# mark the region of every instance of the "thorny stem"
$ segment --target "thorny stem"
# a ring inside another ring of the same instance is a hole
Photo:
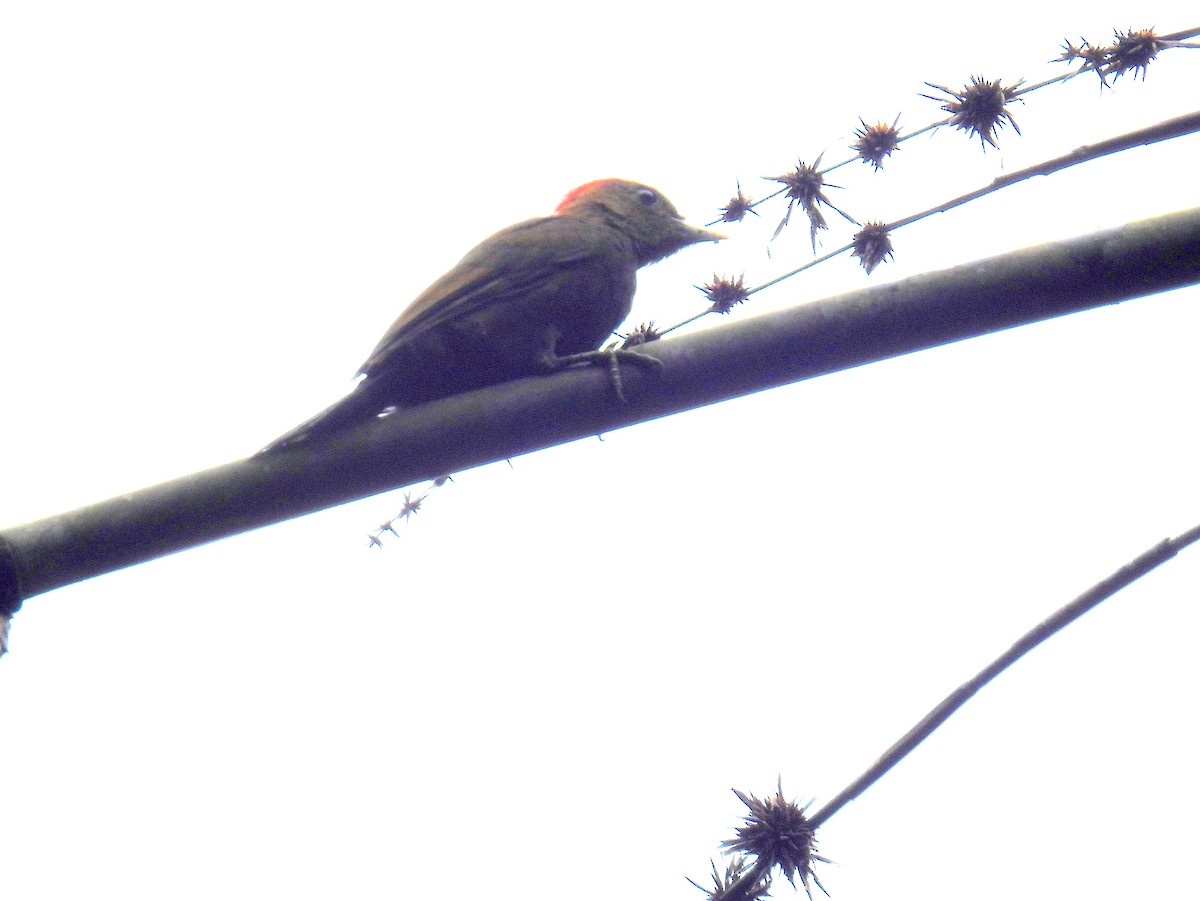
[[[1099,66],[1089,62],[1078,68],[1035,84],[1025,86],[1015,91],[1014,96],[1020,97],[1033,91],[1052,85],[1065,82],[1088,72],[1095,72]],[[1157,36],[1157,40],[1160,44],[1188,49],[1196,49],[1196,45],[1180,43],[1200,34],[1200,28],[1194,28],[1168,35]]]
[[[921,212],[885,225],[889,234],[905,226],[939,213],[948,211],[956,207],[1030,178],[1046,175],[1131,148],[1172,139],[1200,131],[1200,110],[1092,144],[1081,146],[1064,155],[997,177],[990,184]],[[798,267],[746,291],[746,297],[775,285],[823,262],[853,249],[855,244],[850,243],[828,252]],[[659,335],[664,335],[699,319],[713,311],[709,309],[661,331]],[[781,193],[777,192],[763,201]]]
[[[1079,618],[1118,591],[1173,557],[1180,551],[1200,539],[1200,524],[1177,537],[1164,540],[1085,592],[1029,631],[984,669],[949,695],[880,757],[871,767],[811,817],[808,821],[814,830],[877,781],[989,682],[1031,650]]]
[[[1200,112],[1175,118],[1151,127],[1091,145],[1085,145],[1061,157],[997,178],[990,185],[885,226],[888,233],[936,213],[944,212],[1010,185],[1038,175],[1047,175],[1074,165],[1139,145],[1153,143],[1200,130]],[[747,296],[778,283],[816,265],[855,248],[852,242],[745,292]],[[1013,97],[1019,97],[1032,91],[1067,81],[1087,71],[1095,71],[1099,66],[1095,63],[1086,63],[1080,68],[1013,91]],[[1190,28],[1172,34],[1155,36],[1160,45],[1197,50],[1200,46],[1183,42],[1200,34],[1200,28]],[[950,118],[929,124],[896,140],[896,145],[949,124]],[[711,308],[659,332],[660,337],[715,311]],[[860,158],[855,155],[819,171],[821,177]],[[747,206],[750,211],[786,192],[785,187]],[[828,203],[834,210],[853,223],[860,224],[847,214]],[[719,218],[708,225],[724,221]]]
[[[1014,91],[1014,97],[1020,97],[1033,91],[1052,85],[1066,82],[1082,74],[1097,69],[1096,64],[1087,63],[1079,68],[1066,73],[1049,78],[1035,84],[1025,86]],[[1195,50],[1197,45],[1181,43],[1200,34],[1200,28],[1193,28],[1166,35],[1158,36],[1157,40],[1163,44]],[[896,139],[897,144],[909,140],[929,131],[934,131],[948,124],[950,120],[945,119],[927,125]],[[860,160],[860,156],[854,155],[819,171],[822,176],[832,171]],[[783,193],[787,188],[783,188],[750,204],[748,208],[752,210]],[[709,227],[723,221],[721,218],[708,223]]]

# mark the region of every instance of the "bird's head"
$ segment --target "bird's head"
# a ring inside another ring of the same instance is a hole
[[[671,202],[655,189],[632,181],[610,178],[587,183],[570,192],[557,207],[556,214],[602,218],[610,225],[628,235],[634,242],[640,265],[656,262],[686,246],[697,243],[722,240],[725,236],[705,229],[687,224]]]

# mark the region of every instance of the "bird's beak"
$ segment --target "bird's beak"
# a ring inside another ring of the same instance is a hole
[[[714,242],[726,239],[727,236],[710,230],[682,223],[690,235],[693,243],[708,242]]]

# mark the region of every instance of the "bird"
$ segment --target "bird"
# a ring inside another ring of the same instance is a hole
[[[638,268],[661,260],[689,245],[724,239],[723,235],[688,223],[660,191],[638,182],[609,178],[589,182],[568,193],[550,216],[521,221],[488,237],[406,306],[359,369],[360,382],[342,399],[259,450],[259,456],[328,438],[396,408],[413,406],[455,394],[582,363],[619,360],[660,365],[656,359],[626,351],[598,350],[631,311]]]

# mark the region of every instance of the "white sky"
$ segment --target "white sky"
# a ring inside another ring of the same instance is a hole
[[[12,653],[0,663],[0,891],[5,899],[358,898],[689,899],[743,810],[728,788],[828,800],[934,704],[1035,622],[1155,542],[1200,520],[1196,402],[1200,293],[1194,288],[865,367],[458,475],[381,551],[366,549],[366,532],[400,508],[397,495],[373,498],[35,597],[13,622]],[[0,482],[4,525],[38,518],[243,456],[335,398],[402,305],[480,239],[505,224],[549,211],[570,187],[597,177],[624,176],[659,186],[695,223],[710,220],[740,180],[752,195],[800,159],[840,159],[860,116],[918,128],[937,114],[921,83],[960,85],[971,75],[1041,81],[1064,36],[1107,40],[1113,28],[1195,26],[1193,5],[1092,3],[1083,17],[1021,0],[976,13],[961,4],[611,3],[584,11],[562,4],[269,3],[43,3],[8,4],[0,15],[0,378],[7,428]],[[1198,840],[1195,703],[1200,551],[1192,548],[1020,663],[821,832],[822,880],[836,900],[1181,897]],[[1195,137],[1123,154],[1020,186],[898,233],[895,260],[867,279],[847,258],[763,293],[738,317],[1200,203]],[[1093,76],[1030,95],[996,153],[948,130],[907,143],[884,174],[839,169],[836,202],[862,217],[893,219],[1050,156],[1194,109],[1199,54],[1178,50],[1102,95]],[[693,248],[644,273],[633,319],[672,323],[701,308],[695,285],[719,271],[758,283],[809,258],[807,228],[793,227],[764,254],[778,206],[722,244]]]

